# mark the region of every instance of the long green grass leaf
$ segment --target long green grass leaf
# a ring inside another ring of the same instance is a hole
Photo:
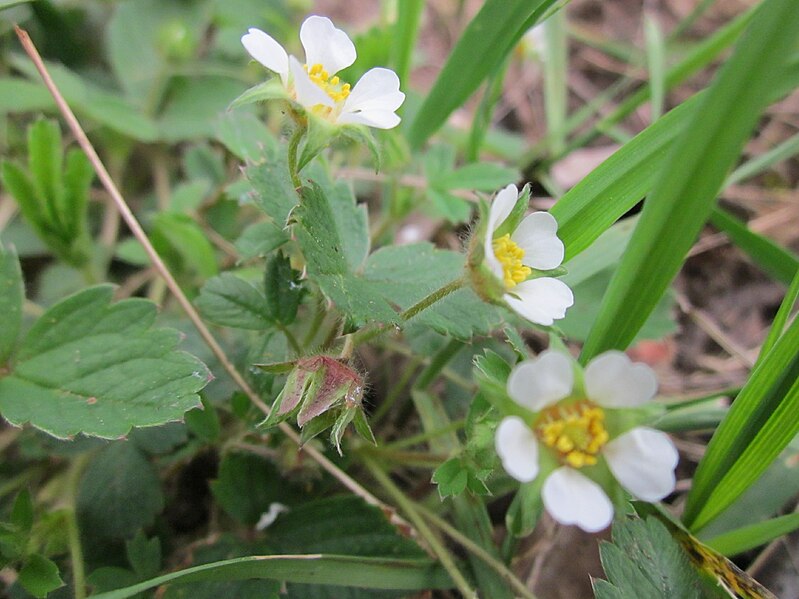
[[[583,362],[608,349],[623,349],[630,343],[678,271],[688,250],[711,213],[718,191],[768,101],[799,34],[799,20],[794,18],[795,5],[792,0],[765,0],[729,61],[725,64],[673,145],[660,172],[623,259],[604,298],[599,315],[586,341],[581,358]]]
[[[762,360],[768,353],[782,334],[787,323],[794,305],[799,297],[799,271],[797,271],[775,316],[768,334],[762,345],[758,361]]]
[[[799,319],[797,319],[756,367],[740,394],[733,403],[728,415],[717,429],[696,472],[692,488],[688,496],[683,521],[694,531],[698,531],[721,513],[755,481],[795,436],[799,430],[799,367]]]
[[[392,56],[395,70],[401,82],[407,85],[419,28],[425,3],[421,0],[404,0],[398,3],[398,13],[393,37]]]
[[[799,259],[796,255],[764,236],[751,231],[746,224],[722,208],[717,207],[713,210],[710,221],[713,226],[725,232],[728,237],[768,274],[786,285],[790,284],[799,268]]]
[[[790,533],[799,528],[799,513],[794,513],[771,519],[738,529],[713,538],[704,543],[724,555],[731,556],[741,553],[765,544],[783,535]]]
[[[416,590],[450,588],[452,584],[442,569],[430,560],[376,558],[313,554],[309,555],[275,555],[243,557],[200,565],[168,574],[125,588],[93,595],[91,599],[124,599],[168,583],[207,581],[225,581],[255,579],[269,579],[300,583],[319,584],[382,589],[399,589]]]
[[[418,148],[443,124],[451,113],[465,102],[487,76],[497,68],[503,59],[513,48],[527,27],[533,25],[537,16],[544,14],[557,0],[488,0],[469,24],[453,50],[430,92],[424,101],[411,126],[408,137],[412,146]]]

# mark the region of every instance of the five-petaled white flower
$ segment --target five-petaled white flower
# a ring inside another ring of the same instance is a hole
[[[564,245],[557,236],[557,222],[548,212],[535,212],[525,217],[513,232],[497,236],[497,230],[510,215],[519,197],[518,188],[512,184],[499,191],[490,208],[484,243],[485,261],[497,278],[501,280],[504,287],[503,299],[512,309],[525,318],[535,323],[548,326],[553,324],[554,320],[563,318],[567,309],[575,302],[570,288],[560,280],[550,277],[528,278],[534,270],[550,270],[559,267],[564,257]]]
[[[399,79],[394,71],[384,68],[374,68],[366,72],[353,88],[340,80],[336,73],[353,64],[356,58],[356,51],[352,42],[345,32],[336,28],[328,18],[312,15],[303,22],[300,31],[300,39],[305,51],[305,63],[301,64],[294,56],[288,55],[284,48],[268,34],[256,28],[251,28],[241,39],[243,45],[254,59],[279,76],[290,97],[306,109],[334,123],[343,124],[359,124],[384,129],[394,128],[401,121],[395,112],[404,101],[405,95],[399,89]]]
[[[613,505],[603,489],[591,476],[602,478],[605,464],[619,483],[637,499],[652,502],[662,499],[674,490],[678,452],[669,437],[663,432],[642,426],[623,431],[622,410],[640,406],[655,396],[657,381],[653,371],[644,364],[632,363],[624,353],[617,351],[603,353],[588,364],[584,372],[584,390],[574,388],[573,360],[563,354],[549,349],[536,359],[523,361],[514,367],[507,382],[507,391],[511,398],[531,413],[528,419],[510,415],[503,419],[496,431],[495,446],[504,468],[514,478],[522,482],[530,482],[540,475],[546,476],[542,490],[543,503],[549,514],[560,523],[576,525],[588,532],[596,532],[608,526],[613,518]]]

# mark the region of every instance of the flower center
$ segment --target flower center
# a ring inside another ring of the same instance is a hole
[[[562,462],[575,468],[596,464],[598,453],[608,440],[608,434],[604,426],[605,412],[590,400],[582,400],[566,406],[554,406],[543,411],[536,421],[533,428],[540,441],[557,452]]]
[[[526,279],[532,272],[530,268],[521,264],[525,254],[524,250],[511,240],[509,234],[506,234],[493,240],[493,248],[495,256],[501,264],[503,268],[503,281],[506,288],[510,289]]]
[[[350,83],[344,83],[342,84],[338,76],[330,77],[328,72],[324,69],[322,65],[317,63],[309,67],[306,63],[304,67],[311,80],[327,94],[332,99],[336,102],[342,102],[350,95]]]

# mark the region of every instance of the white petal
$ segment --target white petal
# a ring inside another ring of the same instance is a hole
[[[331,97],[312,81],[303,67],[294,56],[289,56],[289,62],[290,70],[295,88],[296,98],[299,103],[308,108],[321,104],[325,106],[333,107],[335,104]]]
[[[516,416],[511,416],[503,419],[497,429],[495,439],[495,447],[505,470],[514,478],[522,482],[529,482],[535,479],[539,471],[538,458],[538,448],[537,441],[532,431],[522,419]]]
[[[539,355],[536,359],[526,360],[516,365],[513,369],[508,379],[507,386],[508,393],[514,401],[536,412],[566,397],[571,393],[573,385],[573,367],[570,358],[560,352],[552,350],[547,350]]]
[[[503,279],[504,273],[502,265],[496,258],[493,249],[493,234],[496,229],[509,215],[518,200],[518,190],[515,184],[510,184],[498,192],[490,207],[488,220],[486,228],[486,236],[484,242],[484,247],[485,261],[491,269],[495,276],[501,280]]]
[[[560,523],[568,525],[575,524],[586,532],[597,532],[603,530],[611,523],[613,516],[613,507],[608,497],[599,485],[573,469],[565,466],[554,471],[546,480],[542,490],[542,497],[544,505],[550,515]]]
[[[510,214],[518,199],[518,189],[515,184],[510,184],[498,192],[490,207],[488,232],[491,237],[498,226],[501,225]]]
[[[356,56],[356,50],[351,40],[345,32],[336,28],[328,18],[315,15],[311,15],[303,23],[300,30],[300,39],[305,50],[307,65],[312,66],[319,63],[331,76],[354,63]]]
[[[256,28],[250,28],[247,34],[242,36],[241,41],[248,53],[257,61],[270,70],[278,74],[283,82],[286,86],[289,72],[288,55],[282,46],[270,36],[264,32]]]
[[[389,111],[378,111],[374,110],[355,113],[342,113],[337,120],[340,124],[361,124],[380,129],[390,129],[396,127],[402,119],[393,112]]]
[[[512,289],[513,296],[508,292],[502,297],[514,311],[532,322],[546,326],[552,325],[555,320],[563,318],[567,309],[574,303],[574,298],[571,290],[566,284],[555,278],[543,277],[522,282]]]
[[[613,350],[604,353],[593,359],[587,366],[585,370],[585,385],[588,398],[605,407],[617,408],[638,406],[653,398],[657,390],[657,377],[650,367],[642,363],[632,363],[627,355],[620,351]]]
[[[534,212],[526,217],[519,225],[511,238],[525,253],[522,261],[526,265],[539,270],[548,270],[553,269],[560,265],[564,256],[564,245],[557,235],[558,224],[554,217],[546,212]]]
[[[674,471],[679,459],[678,451],[668,436],[663,432],[644,427],[637,427],[613,440],[604,447],[603,452],[610,469],[618,481],[636,498],[650,502],[659,501],[674,491],[676,481]]]
[[[384,111],[393,112],[398,109],[405,99],[405,94],[399,90],[400,80],[394,71],[384,68],[373,68],[366,72],[355,85],[344,103],[343,112],[353,112]]]

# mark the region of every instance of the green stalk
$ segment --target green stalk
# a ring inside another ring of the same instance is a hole
[[[520,596],[526,599],[537,599],[535,595],[525,586],[523,582],[512,573],[500,560],[493,556],[446,521],[422,506],[418,506],[420,513],[439,529],[469,552],[480,559],[487,565],[493,569],[504,579],[514,587]]]
[[[69,500],[69,505],[66,511],[66,520],[69,550],[73,577],[74,593],[75,599],[85,599],[87,595],[86,590],[85,567],[79,530],[76,515],[76,499],[81,476],[92,454],[84,454],[74,459],[67,474],[67,492]]]
[[[361,455],[363,462],[377,482],[383,487],[411,521],[427,543],[443,567],[448,573],[463,596],[467,598],[477,598],[477,593],[471,586],[455,563],[453,557],[429,527],[420,514],[415,503],[402,492],[385,472],[369,456]]]
[[[288,162],[289,172],[292,182],[296,189],[302,188],[302,183],[299,177],[298,170],[298,159],[297,155],[299,144],[305,132],[305,128],[297,127],[290,138],[288,146]]]

